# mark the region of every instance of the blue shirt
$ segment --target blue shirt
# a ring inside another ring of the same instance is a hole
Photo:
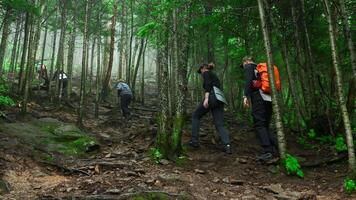
[[[120,91],[121,91],[120,94],[120,96],[126,95],[129,94],[127,95],[132,95],[132,92],[130,88],[126,83],[120,82],[116,85],[116,89]]]

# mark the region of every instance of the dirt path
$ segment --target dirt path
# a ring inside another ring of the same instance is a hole
[[[245,199],[356,199],[356,196],[345,195],[342,189],[343,180],[346,176],[347,162],[340,162],[326,166],[305,169],[305,179],[287,176],[278,166],[264,165],[255,161],[255,156],[259,150],[258,144],[252,129],[246,125],[236,122],[231,116],[227,116],[229,128],[233,142],[233,155],[226,155],[214,146],[214,129],[211,125],[202,127],[202,149],[187,152],[187,160],[179,165],[166,161],[156,165],[150,158],[150,149],[153,145],[156,128],[153,123],[156,109],[153,105],[141,106],[136,105],[135,118],[129,122],[123,122],[121,118],[112,120],[109,114],[111,110],[104,107],[100,108],[101,116],[99,120],[95,120],[89,112],[85,125],[85,129],[96,135],[101,142],[101,151],[85,158],[66,160],[65,167],[78,171],[62,171],[55,167],[40,163],[30,156],[29,149],[14,138],[10,138],[0,133],[1,138],[0,149],[0,162],[2,177],[9,189],[9,193],[3,195],[1,199],[133,199],[138,196],[143,196],[147,199]],[[32,106],[33,112],[37,113],[36,117],[52,117],[67,122],[76,121],[75,114],[64,109],[56,111],[43,111],[43,108]],[[185,130],[183,140],[187,141],[189,137],[189,124]],[[299,152],[296,145],[291,151]]]

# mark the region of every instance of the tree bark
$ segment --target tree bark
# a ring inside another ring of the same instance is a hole
[[[83,41],[82,63],[81,81],[80,92],[80,100],[78,118],[78,123],[81,127],[83,124],[83,118],[84,102],[85,92],[86,76],[85,78],[86,72],[86,63],[87,57],[86,59],[87,54],[88,38],[88,9],[88,0],[85,0],[85,5],[84,22]]]
[[[268,60],[268,70],[269,80],[271,88],[271,92],[273,108],[274,112],[276,127],[277,130],[278,144],[281,158],[284,159],[286,155],[286,143],[281,117],[279,108],[278,97],[275,80],[273,67],[274,65],[273,59],[272,42],[269,30],[271,30],[270,29],[267,17],[269,17],[265,12],[265,8],[263,4],[263,0],[258,0],[258,5],[261,22],[264,40],[265,47],[266,49],[266,53]],[[268,4],[267,7],[269,7]]]
[[[119,56],[119,60],[118,73],[118,77],[119,79],[123,78],[123,73],[125,56],[126,44],[126,31],[125,33],[126,26],[126,22],[125,18],[126,14],[126,4],[125,0],[122,0],[122,14],[120,19],[121,23],[121,32],[120,39]]]
[[[96,41],[96,37],[94,37],[92,45],[91,54],[91,64],[90,73],[89,77],[90,75],[89,84],[89,94],[92,94],[92,84],[93,78],[94,62],[94,57],[95,49]]]
[[[24,77],[25,65],[27,52],[28,46],[29,36],[30,28],[29,13],[26,13],[25,27],[24,34],[24,39],[22,53],[20,64],[19,81],[18,89],[18,93],[22,93],[23,92],[22,90],[24,82]]]
[[[140,47],[137,60],[136,63],[136,65],[134,71],[132,85],[132,91],[134,95],[132,96],[135,96],[136,91],[135,87],[136,89],[136,81],[138,73],[138,68],[139,70],[140,63],[144,48],[145,48],[145,40],[146,39],[142,38],[140,43]]]
[[[111,31],[110,46],[110,50],[109,61],[107,69],[105,78],[103,84],[103,99],[107,99],[106,98],[109,92],[109,82],[111,78],[112,69],[113,63],[113,59],[115,47],[115,28],[116,24],[117,8],[118,7],[117,2],[119,1],[115,1],[113,8],[113,15],[111,19]]]
[[[353,140],[352,132],[349,115],[347,109],[343,91],[342,76],[339,65],[339,61],[337,48],[335,34],[336,30],[333,26],[334,19],[332,17],[331,11],[330,4],[328,0],[324,0],[325,5],[326,7],[328,24],[329,26],[329,31],[330,41],[332,53],[333,65],[335,72],[336,76],[337,86],[338,101],[340,108],[344,124],[344,126],[346,134],[346,139],[348,148],[349,166],[349,170],[354,173],[355,167],[355,156]]]
[[[3,21],[4,19],[3,25],[1,41],[0,46],[0,75],[4,74],[3,73],[3,67],[6,50],[7,47],[8,37],[10,33],[11,18],[12,12],[12,10],[9,6],[7,9]]]
[[[73,65],[75,50],[76,32],[76,25],[74,22],[73,28],[72,31],[71,29],[70,38],[68,42],[68,50],[67,59],[68,75],[68,79],[67,96],[67,100],[69,101],[71,97],[72,89],[73,71]]]
[[[54,63],[56,51],[57,37],[57,30],[54,30],[53,40],[52,49],[51,63],[50,68],[50,77],[49,75],[50,80],[49,85],[49,90],[48,88],[49,95],[52,101],[52,93],[53,95],[52,87],[52,83],[53,85],[52,80],[51,82],[54,72]]]
[[[21,27],[21,17],[20,15],[18,19],[17,19],[15,31],[14,42],[11,55],[10,70],[8,76],[8,77],[12,79],[14,76],[16,61],[16,53],[18,50],[18,44],[20,39]]]
[[[67,23],[66,20],[67,20],[66,13],[66,7],[67,1],[65,0],[61,0],[59,4],[60,5],[61,17],[61,29],[59,43],[57,58],[56,67],[56,71],[58,72],[64,68],[64,44],[65,40]],[[56,100],[58,97],[58,101],[61,101],[62,98],[61,91],[63,89],[63,85],[61,84],[60,86],[59,81],[59,75],[55,80],[56,96]]]
[[[344,0],[339,0],[340,8],[340,12],[343,23],[344,33],[345,31],[345,37],[347,41],[348,49],[350,53],[351,64],[353,72],[353,87],[350,86],[350,93],[349,97],[353,96],[353,99],[348,99],[350,103],[348,107],[350,108],[350,113],[353,113],[354,111],[353,107],[354,107],[355,94],[356,84],[356,55],[354,47],[354,44],[352,40],[352,34],[349,23],[346,9]],[[352,96],[351,94],[352,92]]]

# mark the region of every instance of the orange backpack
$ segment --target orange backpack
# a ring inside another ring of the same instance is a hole
[[[267,63],[259,63],[256,68],[259,73],[260,78],[261,82],[261,86],[260,88],[264,93],[269,94],[271,93],[271,90],[269,81],[268,72]],[[280,91],[281,89],[280,77],[278,68],[274,64],[274,76],[276,84],[276,87],[277,91]]]

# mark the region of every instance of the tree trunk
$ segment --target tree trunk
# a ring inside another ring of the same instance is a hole
[[[30,71],[32,67],[32,63],[34,64],[33,52],[34,50],[33,46],[34,36],[34,24],[31,24],[29,28],[29,39],[28,46],[24,47],[28,49],[27,62],[24,79],[23,88],[21,88],[23,99],[21,110],[21,111],[23,115],[26,114],[27,110],[28,96],[28,92],[30,81],[30,77],[29,79],[30,73]],[[28,13],[27,14],[28,20],[32,22],[34,21],[33,16],[32,14]]]
[[[27,52],[28,46],[29,36],[30,28],[29,13],[26,13],[25,29],[24,32],[25,32],[23,46],[21,59],[20,66],[19,78],[18,93],[22,94],[22,90],[24,82],[24,77],[25,65]]]
[[[89,87],[89,93],[91,96],[92,92],[92,83],[93,77],[94,61],[94,56],[95,50],[96,38],[94,37],[92,45],[91,58],[91,65],[90,72]]]
[[[49,75],[50,80],[49,84],[49,88],[48,93],[49,91],[49,95],[52,101],[52,95],[53,93],[52,88],[52,84],[53,84],[51,80],[52,80],[54,72],[54,64],[56,49],[57,34],[57,30],[54,30],[53,42],[52,47],[52,54],[51,58],[50,73],[50,77]]]
[[[3,69],[4,59],[6,51],[7,45],[8,35],[9,37],[10,32],[11,18],[12,10],[9,6],[9,8],[7,8],[4,18],[2,34],[0,46],[0,75],[4,74],[3,73]]]
[[[353,98],[355,98],[356,80],[356,55],[354,47],[354,44],[352,40],[352,34],[350,28],[349,22],[344,0],[339,0],[340,5],[340,9],[341,17],[343,22],[343,26],[345,34],[345,38],[346,38],[349,51],[350,52],[351,64],[353,72],[353,82],[354,86],[352,88],[351,86],[349,87],[354,89],[352,91],[350,88],[350,93],[353,93]],[[350,105],[353,104],[353,103],[355,99],[349,99]],[[354,111],[354,109],[350,109],[351,112],[349,113],[353,113]],[[354,107],[354,105],[351,106]]]
[[[181,143],[182,131],[185,123],[186,105],[185,105],[187,94],[187,83],[188,85],[187,75],[189,51],[189,27],[187,27],[188,21],[187,23],[188,17],[183,17],[182,15],[178,15],[178,9],[173,9],[173,17],[174,35],[173,39],[175,51],[175,63],[174,70],[176,70],[177,77],[176,86],[177,90],[176,101],[176,111],[173,124],[173,132],[170,139],[171,141],[171,150],[170,154],[173,156],[179,156],[182,152],[182,147]],[[178,16],[183,18],[181,23],[179,23]],[[188,7],[185,6],[184,9],[188,11]],[[179,31],[177,27],[180,27]]]
[[[110,50],[109,61],[107,69],[105,78],[103,84],[103,99],[105,100],[109,92],[109,82],[111,78],[112,69],[113,63],[113,59],[115,47],[115,28],[116,24],[117,8],[118,4],[117,6],[118,1],[115,1],[113,8],[113,15],[111,19],[111,31],[110,46]]]
[[[27,65],[24,83],[24,87],[22,112],[24,115],[27,111],[27,104],[29,95],[31,92],[32,86],[31,88],[32,80],[32,76],[35,64],[36,59],[36,55],[40,38],[40,18],[39,18],[33,14],[29,14],[30,18],[29,20],[33,22],[30,29],[29,42],[29,46]],[[41,11],[39,12],[43,13],[43,1],[40,1],[40,5]]]
[[[170,150],[168,141],[169,119],[169,113],[168,90],[168,81],[169,83],[168,76],[168,48],[166,43],[166,47],[158,50],[158,59],[159,63],[158,63],[160,70],[159,78],[161,83],[159,92],[160,106],[160,113],[158,123],[158,132],[156,140],[156,145],[158,149],[165,158],[167,158],[170,152],[168,151]]]
[[[286,155],[286,142],[284,133],[283,128],[282,121],[279,108],[278,97],[275,80],[273,66],[274,66],[273,57],[272,45],[270,33],[269,21],[270,20],[266,18],[269,17],[265,12],[265,8],[263,4],[263,0],[258,0],[259,13],[260,15],[261,23],[263,32],[264,42],[266,50],[266,54],[268,59],[268,72],[272,72],[273,73],[268,73],[270,82],[271,90],[272,101],[274,113],[277,132],[278,142],[280,154],[281,158],[284,159]],[[268,4],[267,7],[269,7]]]
[[[99,110],[100,92],[100,61],[100,53],[101,43],[101,39],[100,32],[97,37],[98,44],[97,45],[97,58],[96,75],[96,93],[95,106],[95,118],[98,119],[99,115]]]
[[[132,91],[134,95],[133,95],[135,98],[136,88],[135,90],[136,85],[136,81],[139,67],[144,48],[145,48],[145,39],[143,38],[142,37],[140,47],[137,60],[136,63],[136,65],[134,71],[132,85]]]
[[[126,22],[125,18],[126,14],[126,5],[125,0],[122,0],[122,14],[120,20],[121,18],[121,32],[120,39],[119,56],[119,60],[118,73],[118,77],[119,79],[123,78],[123,73],[125,56],[126,44],[126,31],[125,33],[126,26]]]
[[[65,40],[67,23],[66,20],[66,0],[61,0],[59,4],[60,5],[61,17],[61,28],[59,44],[57,58],[56,67],[56,71],[58,72],[63,69],[64,65],[64,44]],[[56,76],[55,83],[56,93],[56,100],[58,97],[58,101],[61,101],[62,97],[61,90],[62,92],[63,86],[62,84],[59,84],[59,73],[57,78]]]
[[[133,7],[133,1],[135,0],[131,0],[130,6],[131,18],[131,33],[129,45],[129,52],[128,65],[126,67],[126,82],[129,83],[131,82],[131,66],[133,61],[132,58],[132,46],[134,34],[134,29],[133,31],[134,24]]]
[[[328,0],[324,0],[325,6],[326,6],[328,25],[329,23],[329,31],[330,41],[332,53],[333,64],[336,76],[337,85],[338,103],[339,103],[344,125],[345,130],[348,149],[349,165],[349,170],[354,173],[355,167],[355,156],[353,140],[352,132],[349,115],[347,111],[346,103],[344,97],[343,87],[342,80],[342,75],[339,66],[339,61],[337,48],[335,34],[336,30],[333,26],[333,22],[334,20],[331,15],[331,11],[330,4]]]
[[[73,71],[73,63],[75,51],[76,32],[76,24],[72,25],[74,26],[72,30],[71,31],[70,38],[68,42],[69,43],[68,46],[67,62],[68,72],[68,79],[67,96],[67,100],[69,101],[71,96],[72,90]]]
[[[304,105],[312,105],[311,102],[311,93],[307,78],[307,74],[306,76],[307,70],[304,68],[307,67],[303,64],[302,53],[301,49],[302,50],[298,23],[295,6],[295,1],[297,0],[294,0],[291,4],[291,11],[293,19],[294,29],[295,27],[294,34],[296,47],[297,55],[297,63],[299,67],[302,79],[301,80],[302,94],[302,98],[301,98]],[[312,109],[307,109],[305,115],[309,120],[310,118]]]
[[[14,76],[16,62],[16,53],[18,50],[18,44],[20,39],[21,27],[21,16],[17,19],[14,40],[14,42],[11,55],[10,70],[8,76],[11,79],[11,81]]]
[[[41,60],[41,64],[45,63],[44,62],[44,58],[46,47],[47,38],[48,32],[48,26],[46,23],[45,29],[45,33],[43,41],[42,49]]]
[[[141,93],[140,91],[141,97],[141,102],[143,106],[145,102],[145,90],[144,92],[145,88],[145,63],[146,59],[145,59],[147,44],[148,43],[146,39],[145,46],[143,52],[142,62],[141,77]]]
[[[315,67],[315,61],[312,53],[311,44],[308,31],[306,24],[305,18],[305,13],[304,0],[300,0],[301,6],[301,16],[302,30],[304,34],[306,47],[305,49],[307,54],[308,62],[304,62],[307,70],[307,76],[309,80],[309,85],[311,92],[309,93],[311,98],[311,105],[309,106],[313,117],[313,113],[317,113],[317,111],[316,107],[319,101],[317,98],[319,95],[316,93],[318,92],[316,86],[315,75],[314,65]]]
[[[88,38],[88,2],[89,4],[88,0],[85,0],[85,4],[84,23],[83,40],[82,59],[82,68],[81,77],[80,96],[80,100],[78,118],[78,123],[81,127],[83,124],[83,118],[84,102],[85,92],[86,76],[85,78],[86,72],[86,63],[87,57],[86,59],[87,54]]]

